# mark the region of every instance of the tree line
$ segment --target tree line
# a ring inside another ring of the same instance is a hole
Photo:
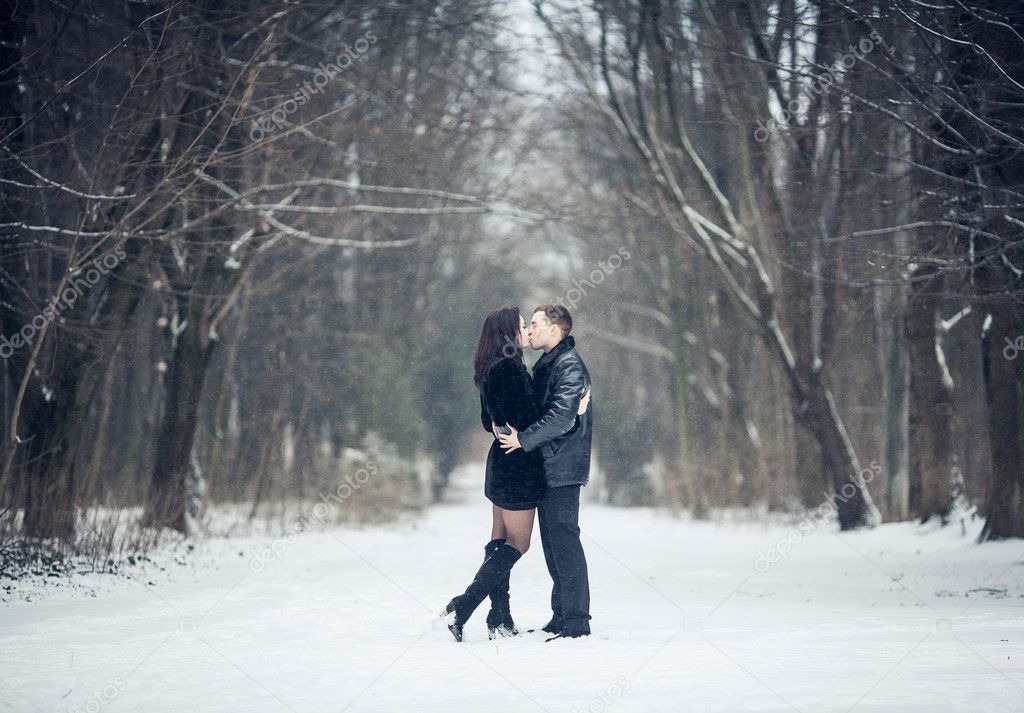
[[[364,449],[369,436],[406,466],[422,450],[446,469],[461,440],[440,445],[438,432],[464,432],[469,398],[459,380],[465,369],[424,316],[444,310],[465,314],[476,306],[445,299],[465,278],[452,262],[475,244],[481,217],[510,209],[494,202],[485,165],[504,132],[504,69],[494,48],[493,3],[256,2],[127,4],[42,2],[15,6],[3,24],[2,237],[3,428],[1,489],[7,536],[74,542],[83,507],[141,507],[145,526],[191,532],[203,497],[259,503],[269,497],[313,493],[334,479],[346,449]],[[482,257],[471,279],[500,283]],[[391,479],[412,477],[400,467]]]
[[[842,529],[907,518],[947,520],[958,506],[979,508],[986,539],[1024,535],[1024,250],[1022,246],[1022,10],[1013,2],[943,5],[786,0],[530,2],[526,18],[495,1],[368,2],[61,3],[14,5],[0,28],[0,356],[3,364],[0,519],[3,540],[81,542],[90,510],[138,511],[141,527],[193,532],[204,503],[241,502],[254,517],[265,504],[332,490],[352,457],[381,461],[366,502],[398,508],[442,497],[453,468],[476,457],[477,404],[468,366],[483,314],[501,304],[564,301],[575,311],[581,349],[593,369],[599,495],[614,503],[685,507],[699,517],[718,507],[802,509],[830,500]],[[514,30],[528,20],[541,34],[543,87],[517,77],[525,41]]]
[[[906,518],[946,520],[958,501],[985,517],[984,539],[1024,535],[1024,367],[1015,344],[1024,343],[1022,223],[1022,9],[1014,2],[923,5],[919,3],[618,1],[582,3],[532,2],[559,58],[567,99],[550,114],[560,128],[553,142],[572,145],[563,171],[567,210],[613,229],[591,260],[624,240],[638,256],[633,269],[592,305],[601,328],[592,334],[616,347],[607,358],[627,377],[615,396],[632,417],[616,421],[628,460],[644,459],[645,442],[629,435],[649,411],[657,429],[671,423],[676,452],[667,459],[668,483],[696,510],[722,505],[815,506],[831,492],[842,529]],[[621,483],[626,500],[649,489],[643,477]],[[660,388],[634,389],[654,369]]]

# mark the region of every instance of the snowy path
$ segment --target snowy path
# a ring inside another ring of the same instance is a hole
[[[303,534],[257,573],[249,568],[252,550],[271,546],[269,537],[204,543],[204,556],[217,567],[175,570],[154,585],[97,578],[97,597],[66,589],[45,593],[39,601],[0,603],[0,711],[471,711],[803,711],[1020,711],[1024,709],[1024,548],[1020,541],[975,546],[955,528],[924,534],[908,523],[840,536],[824,525],[794,544],[788,558],[758,572],[755,553],[783,540],[792,530],[779,526],[694,523],[643,510],[618,510],[585,503],[581,522],[591,571],[595,635],[585,640],[544,643],[538,634],[489,643],[480,610],[467,629],[467,643],[457,645],[433,614],[465,584],[478,565],[489,530],[489,513],[473,484],[460,503],[434,508],[419,521],[385,529],[343,529]],[[548,582],[538,539],[512,576],[513,613],[522,629],[546,622]]]

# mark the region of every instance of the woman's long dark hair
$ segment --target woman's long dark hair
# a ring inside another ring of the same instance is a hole
[[[506,305],[490,312],[485,319],[474,358],[474,383],[479,389],[491,367],[503,358],[513,358],[524,364],[522,349],[518,346],[518,337],[520,325],[520,312],[518,307]]]

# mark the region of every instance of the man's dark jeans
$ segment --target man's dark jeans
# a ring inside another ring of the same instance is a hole
[[[553,581],[551,604],[555,620],[561,622],[563,633],[590,633],[590,601],[587,563],[580,539],[579,517],[580,485],[549,487],[538,509],[539,526],[543,550],[548,570]]]

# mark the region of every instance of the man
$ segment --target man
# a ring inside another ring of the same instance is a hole
[[[584,392],[591,384],[589,373],[575,348],[575,339],[571,336],[572,318],[568,309],[561,305],[549,304],[538,307],[533,314],[528,331],[529,346],[544,353],[533,368],[533,393],[543,416],[521,433],[512,428],[510,434],[496,434],[507,454],[519,448],[529,452],[539,448],[543,456],[548,489],[538,509],[539,528],[545,560],[553,582],[551,601],[553,617],[542,629],[558,638],[573,638],[590,635],[589,590],[587,563],[580,539],[579,516],[580,488],[588,483],[592,434],[592,408],[579,417],[576,411]]]

